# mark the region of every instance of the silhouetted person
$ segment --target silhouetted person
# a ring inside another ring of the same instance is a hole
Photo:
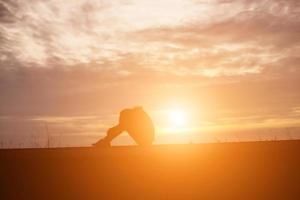
[[[154,127],[153,123],[151,119],[148,115],[143,109],[142,107],[134,107],[136,108],[129,109],[125,109],[120,112],[119,119],[119,124],[111,128],[107,131],[107,135],[102,139],[101,139],[93,145],[97,147],[106,147],[110,146],[110,142],[124,131],[127,131],[130,136],[134,139],[136,143],[142,146],[150,146],[152,143],[154,139]]]

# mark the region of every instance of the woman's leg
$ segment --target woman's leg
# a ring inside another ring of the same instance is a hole
[[[110,147],[110,142],[116,137],[120,134],[122,133],[123,129],[120,125],[116,125],[118,126],[115,126],[111,128],[107,131],[107,135],[103,138],[98,141],[94,144],[93,145],[97,147]]]
[[[108,128],[107,135],[103,138],[101,139],[93,145],[96,146],[100,147],[110,146],[110,142],[116,137],[122,133],[122,132],[126,130],[126,128],[125,128],[127,124],[128,118],[128,111],[130,110],[126,109],[120,113],[119,120],[119,124],[109,129]]]
[[[113,127],[109,129],[108,128],[107,134],[105,138],[102,139],[108,141],[106,142],[111,142],[114,138],[121,134],[124,130],[121,125],[118,125]]]

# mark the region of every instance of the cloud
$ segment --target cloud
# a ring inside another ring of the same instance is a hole
[[[1,56],[2,60],[13,58],[24,65],[29,65],[33,63],[42,67],[49,67],[59,65],[70,66],[93,63],[104,64],[111,69],[115,67],[123,73],[134,72],[135,68],[129,69],[120,65],[125,60],[135,58],[135,64],[142,68],[150,68],[157,71],[173,72],[177,74],[197,74],[209,76],[259,73],[266,64],[291,55],[299,53],[299,2],[295,1],[268,0],[260,1],[255,0],[249,1],[171,1],[154,2],[142,1],[115,2],[103,1],[91,1],[63,2],[52,0],[50,1],[36,1],[35,6],[31,6],[31,1],[11,2],[2,2],[0,7],[2,20],[0,34],[2,39]],[[147,7],[147,15],[142,11]]]
[[[300,7],[298,2],[294,1],[249,1],[226,1],[227,8],[234,8],[234,14],[230,15],[231,9],[226,9],[227,13],[216,14],[215,20],[196,20],[191,23],[176,27],[170,27],[154,28],[140,31],[136,33],[136,37],[148,45],[155,44],[162,47],[162,51],[152,51],[149,57],[155,57],[159,55],[159,59],[163,62],[169,61],[169,67],[165,70],[169,70],[173,67],[175,72],[180,67],[184,67],[186,72],[211,76],[218,75],[230,75],[234,74],[239,75],[249,73],[257,73],[261,72],[265,65],[276,62],[282,59],[287,59],[299,54],[300,37],[299,36],[300,19],[299,14]]]

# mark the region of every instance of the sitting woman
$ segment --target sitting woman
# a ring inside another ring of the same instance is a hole
[[[154,136],[155,132],[153,123],[151,119],[148,114],[144,111],[142,107],[134,107],[136,108],[122,110],[119,117],[119,124],[111,128],[107,131],[107,135],[102,139],[101,139],[93,145],[96,147],[109,147],[112,140],[119,135],[124,131],[127,131],[129,135],[133,138],[136,143],[142,146],[150,146],[154,140]]]

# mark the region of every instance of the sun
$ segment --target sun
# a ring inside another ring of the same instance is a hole
[[[171,127],[174,128],[182,128],[186,126],[187,124],[187,113],[182,110],[171,110],[167,112],[168,116],[168,119]]]

